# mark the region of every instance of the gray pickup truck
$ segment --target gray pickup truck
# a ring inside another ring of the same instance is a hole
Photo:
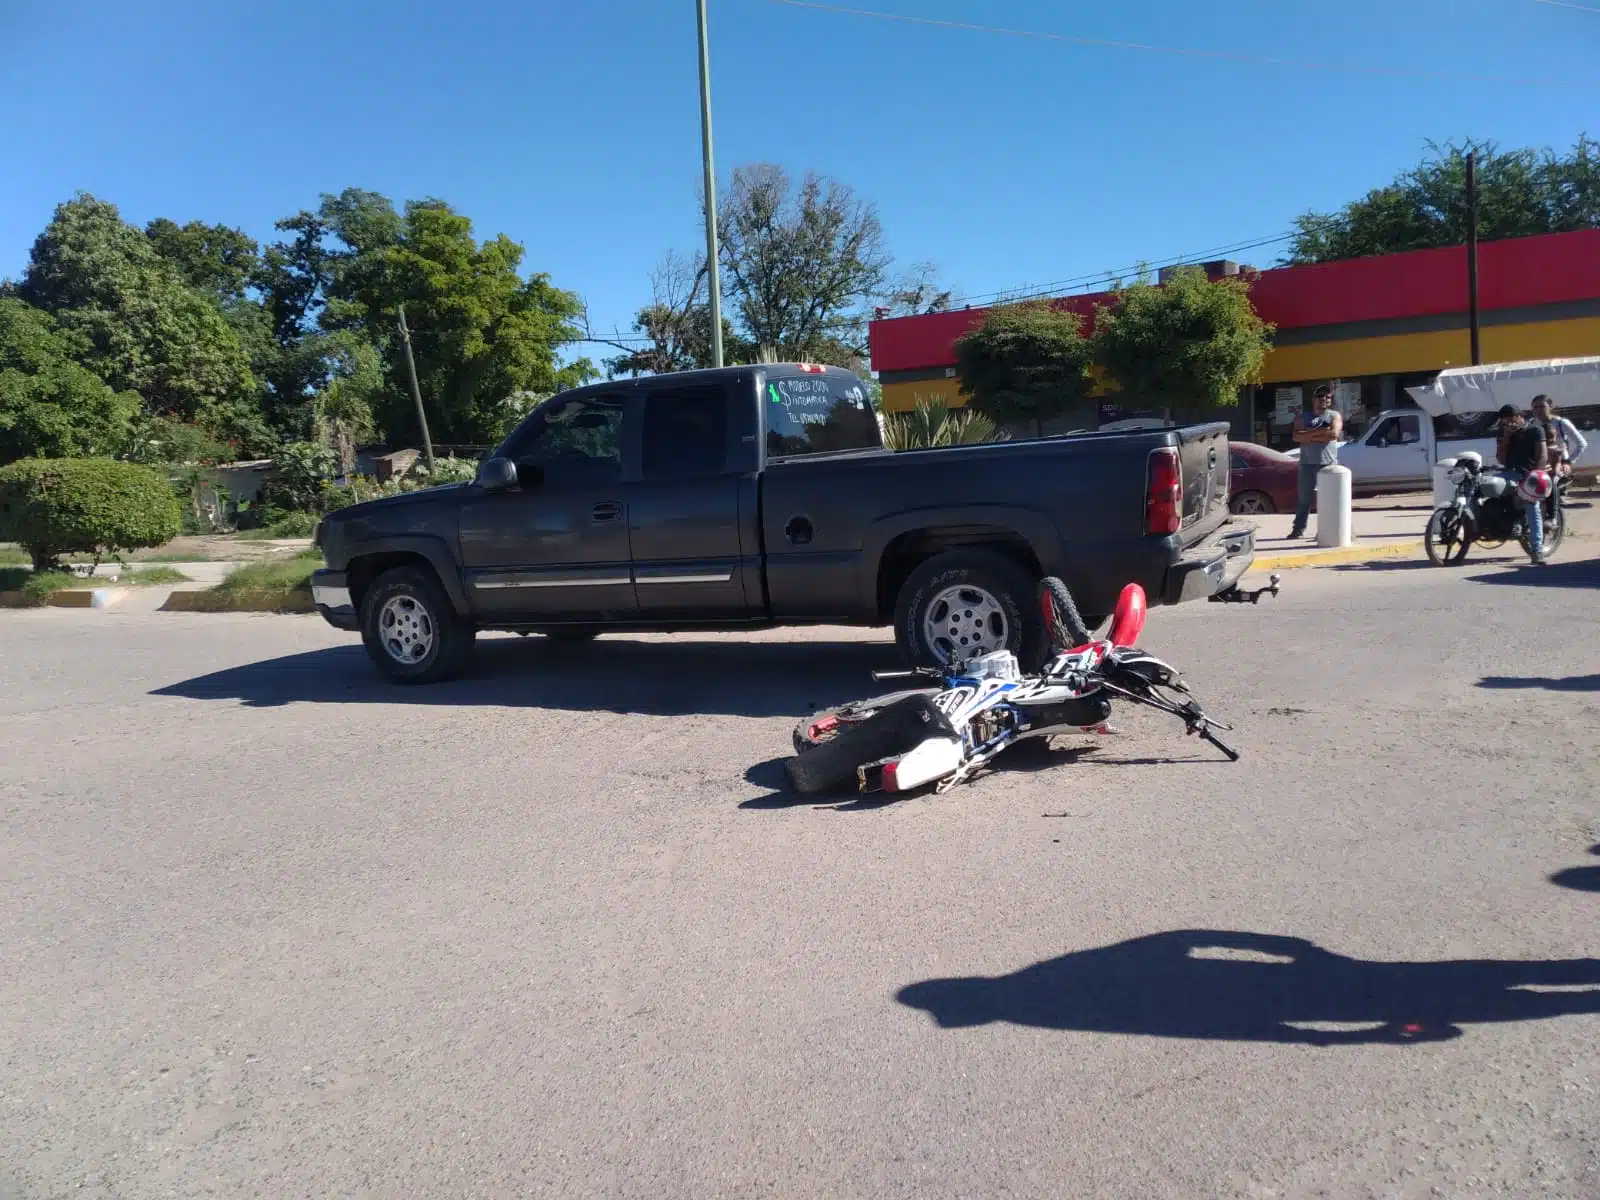
[[[892,625],[907,661],[927,665],[1005,647],[1027,662],[1042,657],[1045,642],[1033,594],[1045,573],[1065,579],[1091,626],[1129,581],[1141,583],[1153,605],[1201,599],[1230,590],[1253,559],[1253,527],[1230,522],[1227,425],[1117,432],[895,453],[882,447],[879,425],[859,378],[842,369],[804,364],[763,364],[611,382],[561,393],[530,414],[480,467],[475,481],[366,502],[329,514],[315,535],[327,565],[311,579],[317,609],[334,627],[359,632],[379,669],[397,682],[444,680],[464,668],[479,630],[506,630],[578,641],[609,631],[739,630],[803,624]]]

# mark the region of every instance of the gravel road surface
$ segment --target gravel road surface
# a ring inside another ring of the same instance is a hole
[[[0,613],[0,1196],[1265,1197],[1600,1197],[1600,566],[1575,542],[1543,571],[1473,560],[1457,571],[1412,564],[1293,572],[1277,602],[1154,611],[1145,642],[1183,667],[1199,695],[1236,724],[1244,761],[1231,765],[1154,714],[1121,714],[1127,734],[1032,754],[947,796],[887,804],[803,804],[777,790],[795,716],[872,689],[866,672],[894,658],[880,631],[783,631],[751,637],[605,638],[588,647],[485,638],[475,678],[419,691],[381,685],[352,639],[311,618],[48,610]]]

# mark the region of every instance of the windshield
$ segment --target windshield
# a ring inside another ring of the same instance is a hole
[[[880,448],[882,443],[876,417],[862,383],[852,375],[831,373],[767,377],[762,403],[766,429],[766,451],[769,458],[796,456],[824,452]]]

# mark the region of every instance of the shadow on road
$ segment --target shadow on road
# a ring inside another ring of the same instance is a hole
[[[633,641],[622,637],[573,646],[534,637],[484,639],[468,677],[436,685],[404,686],[382,680],[360,646],[342,646],[282,657],[193,678],[153,691],[154,695],[208,701],[233,700],[258,708],[294,703],[473,705],[665,715],[712,713],[752,716],[796,715],[840,703],[871,689],[870,670],[899,665],[898,653],[891,643],[794,641],[786,642]]]
[[[1469,581],[1482,584],[1553,588],[1563,587],[1580,588],[1600,588],[1600,559],[1585,559],[1572,561],[1555,561],[1543,567],[1537,567],[1525,561],[1522,569],[1497,571],[1492,573],[1467,576]]]
[[[909,985],[896,995],[901,1004],[927,1011],[942,1028],[956,1028],[1003,1022],[1040,1028],[1183,1038],[1277,1042],[1327,1046],[1378,1043],[1402,1044],[1459,1037],[1464,1024],[1527,1020],[1600,1012],[1600,959],[1541,961],[1467,960],[1417,963],[1364,961],[1331,953],[1304,939],[1247,932],[1186,930],[1162,933],[1058,957],[1005,976],[937,979]]]
[[[1600,867],[1580,867],[1563,870],[1550,876],[1551,881],[1559,886],[1579,891],[1600,892]]]
[[[1583,676],[1563,677],[1484,677],[1477,686],[1493,690],[1545,690],[1569,692],[1589,692],[1600,691],[1600,673]]]

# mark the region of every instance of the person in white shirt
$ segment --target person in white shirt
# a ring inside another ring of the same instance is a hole
[[[1554,403],[1548,395],[1542,394],[1534,397],[1531,403],[1534,422],[1543,428],[1551,461],[1558,473],[1565,475],[1572,475],[1572,465],[1587,449],[1587,442],[1571,421],[1556,414]]]

